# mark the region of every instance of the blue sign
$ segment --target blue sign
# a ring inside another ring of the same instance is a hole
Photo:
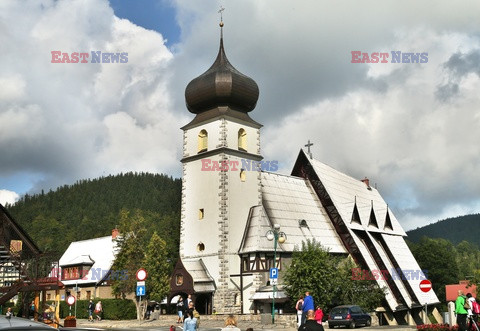
[[[137,286],[136,289],[136,295],[139,296],[144,296],[146,293],[146,286],[144,285],[142,286]]]
[[[270,273],[269,278],[272,279],[277,279],[278,277],[278,268],[270,268]]]

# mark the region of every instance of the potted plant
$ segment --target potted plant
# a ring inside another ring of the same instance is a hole
[[[71,315],[69,316],[67,316],[64,320],[64,327],[76,327],[76,317]]]

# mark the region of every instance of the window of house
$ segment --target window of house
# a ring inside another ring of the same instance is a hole
[[[202,208],[198,210],[200,211],[199,212],[198,219],[201,220],[204,218],[204,209]]]
[[[205,246],[201,241],[197,246],[197,251],[198,251],[200,252],[205,250]]]
[[[207,131],[203,129],[204,130],[201,130],[198,136],[198,153],[203,152],[208,150],[208,135]]]
[[[241,169],[240,174],[240,178],[242,182],[245,182],[246,178],[246,173],[245,169]]]
[[[175,278],[176,282],[176,285],[179,286],[183,285],[183,275],[179,274],[177,274]]]
[[[238,149],[240,150],[247,151],[247,136],[246,132],[242,127],[238,132]]]

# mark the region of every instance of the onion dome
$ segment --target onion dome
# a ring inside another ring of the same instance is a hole
[[[246,113],[251,111],[255,108],[259,95],[259,88],[255,81],[249,77],[241,73],[232,66],[226,57],[223,45],[223,32],[220,39],[220,48],[216,59],[212,66],[204,73],[198,77],[193,79],[187,86],[185,92],[185,97],[188,110],[192,113],[197,114],[222,106],[227,106],[231,109]]]

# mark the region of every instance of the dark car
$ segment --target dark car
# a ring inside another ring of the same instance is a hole
[[[371,326],[371,316],[363,310],[363,309],[356,305],[343,305],[335,307],[329,312],[328,319],[328,324],[329,328],[333,328],[336,326],[347,326],[351,328],[354,328],[359,325]]]

